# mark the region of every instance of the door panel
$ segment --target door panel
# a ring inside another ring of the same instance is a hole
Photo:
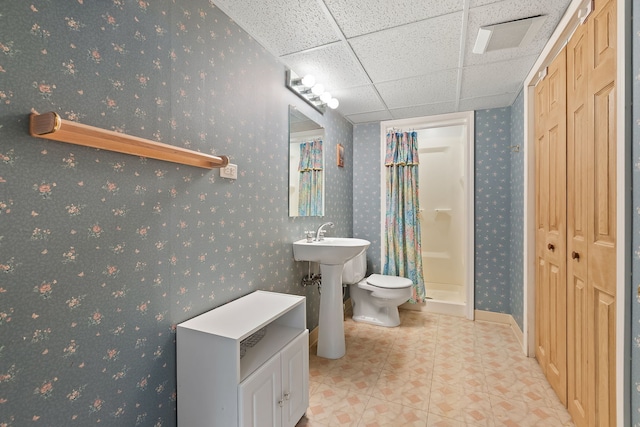
[[[588,328],[589,320],[587,304],[587,291],[585,282],[574,276],[574,282],[571,287],[571,315],[568,320],[572,327],[569,333],[570,339],[568,344],[569,348],[568,355],[568,409],[576,426],[588,426],[588,414],[587,410],[590,406],[590,402],[588,366],[588,336],[591,331]]]
[[[591,425],[598,426],[615,426],[615,398],[616,394],[615,389],[616,368],[615,363],[615,352],[610,350],[615,348],[615,297],[595,289],[592,296],[594,304],[593,308],[595,329],[593,333],[593,347],[595,367],[593,389],[592,416],[594,420]]]
[[[568,408],[576,426],[615,426],[615,314],[616,260],[615,256],[616,218],[616,142],[615,1],[599,0],[586,24],[577,29],[568,44],[568,158],[568,221],[567,225],[568,283]]]
[[[566,390],[566,334],[564,329],[566,314],[566,290],[564,272],[564,268],[558,265],[551,264],[548,269],[549,279],[549,294],[548,298],[549,304],[549,351],[547,373],[547,378],[554,389],[558,390]]]
[[[548,74],[536,87],[536,118],[543,118],[544,123],[536,123],[536,208],[537,213],[536,252],[538,263],[538,273],[536,279],[536,339],[536,356],[549,382],[556,392],[562,402],[566,402],[567,379],[566,374],[566,318],[567,314],[566,263],[566,136],[566,54],[564,49],[548,68]]]
[[[536,282],[536,347],[535,356],[544,374],[546,375],[548,364],[548,358],[549,336],[547,332],[549,329],[549,317],[541,313],[549,313],[549,284],[547,269],[547,264],[544,257],[540,256],[537,263]]]
[[[567,336],[568,340],[567,357],[568,374],[567,407],[577,427],[589,426],[589,413],[590,403],[588,365],[588,336],[590,332],[587,302],[587,269],[588,255],[587,251],[588,219],[588,190],[589,168],[587,163],[588,155],[589,119],[590,115],[587,92],[588,87],[587,72],[587,25],[581,25],[575,32],[567,47],[567,121],[567,217],[567,280],[568,284],[567,295]]]
[[[591,62],[588,71],[588,93],[592,117],[588,164],[592,165],[588,185],[589,202],[588,211],[591,215],[588,225],[588,306],[591,330],[588,347],[590,364],[589,369],[590,388],[592,397],[590,412],[590,426],[616,426],[615,409],[615,357],[616,255],[616,81],[616,0],[601,0],[596,2],[595,9],[588,22]]]

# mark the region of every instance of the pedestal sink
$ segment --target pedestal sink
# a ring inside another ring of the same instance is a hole
[[[305,239],[294,242],[293,246],[294,260],[299,261],[309,261],[319,263],[322,277],[322,290],[320,302],[319,327],[317,355],[324,358],[335,359],[341,358],[345,353],[345,346],[342,291],[342,274],[345,262],[353,258],[368,248],[370,242],[364,239],[350,238],[325,238],[324,240],[309,242]]]

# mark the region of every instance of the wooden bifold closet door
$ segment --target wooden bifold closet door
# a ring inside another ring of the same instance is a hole
[[[549,382],[556,392],[562,402],[566,405],[566,350],[567,346],[566,323],[567,292],[566,287],[566,101],[566,53],[563,49],[548,68],[547,76],[536,86],[535,106],[536,116],[536,260],[536,357]]]
[[[538,263],[536,282],[536,356],[550,383],[568,409],[576,426],[616,426],[615,389],[616,213],[616,0],[596,0],[594,10],[585,23],[578,27],[566,46],[566,115],[566,152],[561,152],[561,137],[553,136],[554,120],[563,120],[551,112],[552,82],[565,55],[564,50],[553,62],[546,77],[536,87],[535,123],[536,147],[536,225],[536,259]],[[550,218],[559,218],[558,223],[562,222],[562,189],[552,187],[565,185],[566,236],[561,236],[561,226],[552,226]],[[549,243],[565,253],[551,256],[548,247]],[[562,167],[553,162],[566,160],[565,177],[554,175],[562,173]],[[560,286],[564,283],[566,291],[563,308]],[[560,359],[564,350],[566,358],[564,364]],[[558,230],[556,236],[549,231],[554,228]]]

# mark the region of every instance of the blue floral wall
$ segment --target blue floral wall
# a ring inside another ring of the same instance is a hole
[[[354,237],[363,238],[371,242],[367,255],[368,271],[380,273],[383,269],[381,255],[381,209],[380,168],[381,161],[380,146],[380,122],[354,125],[353,147],[355,160],[353,174],[354,186],[353,205]]]
[[[476,309],[502,313],[511,313],[510,300],[511,283],[509,278],[510,266],[510,228],[511,218],[510,214],[511,200],[510,192],[511,132],[511,108],[499,108],[501,109],[481,110],[475,112],[475,168],[475,301]]]
[[[640,296],[637,292],[640,286],[640,8],[634,7],[633,11],[633,29],[631,37],[632,53],[632,75],[633,79],[632,96],[633,109],[632,114],[632,150],[633,192],[632,196],[633,209],[632,214],[633,232],[632,245],[633,251],[632,262],[631,299],[630,303],[632,323],[631,330],[632,337],[631,342],[631,422],[634,427],[640,427]]]
[[[0,21],[0,425],[86,426],[94,424],[132,426],[176,426],[175,324],[257,289],[307,295],[308,327],[317,326],[318,290],[299,286],[307,266],[293,261],[290,243],[324,220],[336,222],[335,235],[352,234],[352,126],[333,111],[321,117],[284,87],[284,67],[207,0],[66,2],[35,0],[31,2],[2,2]],[[209,153],[229,155],[240,171],[236,181],[219,178],[219,170],[208,170],[33,138],[28,135],[28,113],[54,111],[67,119]],[[288,105],[293,103],[327,129],[326,218],[288,218]],[[342,143],[348,153],[344,169],[335,167],[335,146]]]
[[[524,253],[524,163],[524,92],[521,91],[511,108],[511,146],[520,146],[511,150],[510,159],[510,228],[509,269],[511,314],[521,330],[524,331],[524,273],[523,269]]]

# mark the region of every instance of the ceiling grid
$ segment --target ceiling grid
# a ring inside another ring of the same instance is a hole
[[[275,56],[298,75],[313,74],[340,103],[337,111],[354,124],[360,123],[507,106],[511,105],[522,88],[523,81],[565,12],[571,0],[399,0],[273,0],[267,2],[255,0],[212,0],[215,4]],[[473,52],[479,28],[540,15],[545,18],[537,33],[525,45],[477,54]]]

